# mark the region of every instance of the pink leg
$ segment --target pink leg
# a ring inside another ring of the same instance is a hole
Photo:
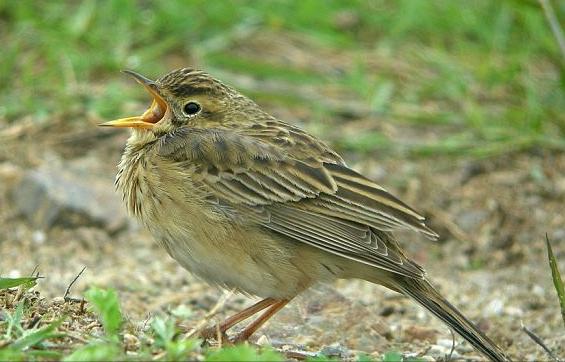
[[[228,318],[217,326],[213,326],[208,328],[203,329],[199,334],[201,338],[206,339],[213,338],[217,336],[218,328],[222,335],[230,328],[244,320],[265,309],[279,302],[280,301],[270,298],[266,298]]]
[[[261,316],[251,323],[232,340],[232,342],[237,343],[247,341],[250,336],[254,333],[275,314],[285,306],[290,300],[276,300]]]

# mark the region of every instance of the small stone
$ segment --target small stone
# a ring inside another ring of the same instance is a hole
[[[73,227],[80,226],[91,226],[102,227],[111,232],[115,232],[127,226],[127,216],[119,198],[114,189],[112,176],[98,176],[95,171],[96,167],[91,160],[78,159],[72,163],[59,165],[55,161],[25,173],[18,184],[13,187],[11,194],[14,205],[19,214],[24,215],[34,227],[45,230],[55,225],[60,225]],[[93,166],[86,170],[78,166],[82,163]]]
[[[418,359],[419,360],[427,362],[434,362],[437,360],[433,358],[434,357],[427,355],[423,355],[425,356],[419,356]]]
[[[44,243],[46,239],[46,235],[43,231],[37,230],[33,232],[32,237],[33,242],[37,244],[42,244]]]
[[[552,244],[565,240],[565,228],[562,228],[555,230],[550,237],[550,242],[551,240]]]
[[[489,218],[489,212],[482,210],[468,210],[461,214],[456,220],[459,227],[465,231],[468,232],[479,229],[482,224]]]
[[[131,334],[127,333],[125,333],[123,337],[123,340],[127,350],[129,350],[136,349],[139,345],[139,339],[135,336]]]
[[[502,300],[498,299],[494,299],[487,305],[486,310],[486,314],[489,316],[498,316],[502,315],[504,308],[504,303]]]
[[[290,350],[294,349],[294,346],[286,344],[284,345],[283,345],[279,347],[282,352],[290,351]]]
[[[515,317],[521,317],[524,315],[524,311],[520,308],[519,307],[509,306],[504,309],[504,313],[507,315]]]
[[[545,289],[541,286],[537,284],[532,287],[532,293],[539,297],[541,297],[545,296]]]
[[[450,350],[454,344],[454,341],[451,339],[439,339],[436,344],[445,348],[447,348]]]
[[[419,321],[423,321],[428,319],[429,316],[428,313],[421,309],[418,309],[417,314],[417,318]]]
[[[55,305],[61,305],[65,303],[65,301],[63,297],[59,296],[54,298],[53,297],[52,304]]]
[[[86,330],[89,330],[100,326],[100,323],[96,320],[94,321],[93,321],[86,326],[85,327]]]
[[[339,344],[334,344],[329,346],[325,346],[321,349],[319,353],[327,357],[337,357],[341,359],[344,359],[350,355],[350,353],[348,349],[344,347]]]

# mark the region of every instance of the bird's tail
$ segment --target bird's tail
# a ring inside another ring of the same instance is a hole
[[[416,301],[452,328],[479,351],[493,361],[510,361],[509,357],[490,339],[460,312],[436,291],[434,287],[425,280],[421,279],[413,279],[405,277],[397,278],[396,276],[393,288],[410,297]]]

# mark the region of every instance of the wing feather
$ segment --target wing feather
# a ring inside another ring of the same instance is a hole
[[[226,205],[240,214],[241,220],[252,221],[275,232],[343,257],[414,278],[421,278],[425,274],[420,267],[406,258],[388,232],[400,229],[412,229],[434,239],[438,235],[425,226],[421,215],[378,185],[349,168],[338,159],[335,163],[327,162],[328,158],[301,160],[291,152],[266,142],[262,139],[219,129],[195,129],[181,130],[168,134],[157,143],[157,154],[174,160],[190,167],[195,174],[193,178],[209,195],[215,204]],[[302,142],[306,136],[301,134]]]

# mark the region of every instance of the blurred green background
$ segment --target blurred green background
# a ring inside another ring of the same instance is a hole
[[[299,123],[345,150],[417,155],[450,154],[481,157],[513,151],[541,148],[565,150],[565,93],[564,60],[539,3],[535,1],[454,1],[450,0],[348,1],[180,1],[85,0],[81,1],[0,1],[0,127],[31,116],[35,122],[49,122],[56,119],[87,124],[131,114],[133,101],[148,103],[148,97],[118,70],[126,68],[135,69],[150,77],[156,77],[175,67],[195,66],[206,70],[238,88],[280,116]],[[565,13],[565,2],[552,1],[553,9],[562,23]],[[402,129],[409,129],[412,137],[404,138]]]

